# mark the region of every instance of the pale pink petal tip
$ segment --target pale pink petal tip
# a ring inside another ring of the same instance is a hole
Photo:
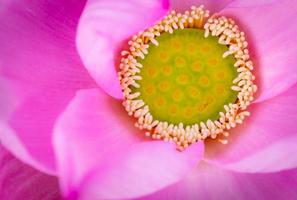
[[[77,46],[81,57],[87,69],[102,89],[112,96],[120,99],[123,98],[116,72],[118,51],[122,49],[123,42],[136,33],[156,23],[160,18],[164,16],[168,8],[168,1],[164,0],[144,0],[140,1],[126,0],[114,1],[104,0],[98,1],[89,1],[86,6],[79,23],[77,38]]]

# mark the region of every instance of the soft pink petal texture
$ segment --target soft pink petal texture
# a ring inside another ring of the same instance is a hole
[[[182,12],[190,9],[192,5],[193,6],[198,6],[203,5],[206,7],[204,8],[208,10],[212,13],[210,14],[214,14],[214,12],[218,12],[226,6],[231,2],[234,0],[170,0],[170,8],[174,10]]]
[[[168,6],[167,0],[118,0],[114,1],[106,0],[90,0],[87,4],[80,20],[77,37],[77,44],[80,55],[86,67],[101,88],[109,94],[117,98],[122,98],[122,94],[117,76],[116,67],[118,63],[117,59],[119,56],[119,50],[123,48],[123,42],[136,33],[154,24],[167,12]]]
[[[91,199],[116,199],[131,198],[152,193],[158,190],[178,181],[188,173],[192,168],[198,164],[198,160],[202,157],[203,147],[202,143],[193,145],[183,152],[176,151],[173,144],[168,145],[161,141],[155,142],[148,142],[135,145],[126,152],[120,152],[100,167],[94,172],[89,174],[88,178],[85,182],[81,189],[81,198],[86,200]]]
[[[272,99],[253,105],[251,109],[252,114],[242,125],[230,132],[231,134],[228,145],[222,145],[216,142],[212,144],[207,144],[207,159],[219,165],[233,170],[247,172],[272,172],[297,167],[297,159],[295,155],[297,151],[297,136],[296,132],[297,126],[296,119],[297,121],[297,105],[296,101],[297,97],[297,84],[286,92]]]
[[[226,170],[201,162],[201,164],[180,182],[142,199],[143,200],[147,200],[179,199],[188,200],[194,199],[213,200],[238,199],[243,200],[261,200],[266,199],[281,200],[285,199],[292,200],[297,198],[297,192],[296,188],[297,184],[297,169],[288,170],[276,173],[269,173],[265,174],[259,173],[252,174],[248,173],[239,173]]]
[[[88,88],[95,85],[82,64],[75,48],[75,31],[78,19],[84,5],[84,1],[76,2],[63,0],[55,1],[35,0],[37,1],[5,1],[0,3],[0,39],[1,43],[0,54],[0,131],[1,129],[0,138],[4,145],[20,159],[36,167],[49,173],[53,173],[55,168],[55,159],[51,141],[53,125],[57,117],[78,89],[83,88]]]
[[[59,169],[62,187],[65,196],[74,198],[89,199],[107,199],[114,198],[119,199],[136,197],[150,193],[160,189],[178,181],[190,170],[196,165],[203,155],[203,144],[201,143],[194,145],[184,152],[180,152],[175,149],[174,145],[160,141],[145,140],[142,132],[133,126],[133,120],[129,118],[120,103],[100,90],[93,89],[80,91],[61,116],[55,129],[55,138],[54,142],[57,155],[59,162]]]
[[[26,199],[35,200],[56,200],[60,199],[60,194],[59,189],[58,178],[44,174],[38,171],[23,163],[13,156],[6,150],[0,145],[0,199],[7,200],[22,200]]]
[[[268,4],[279,2],[278,0],[256,0],[258,1],[252,0],[232,0],[228,6],[229,7],[254,7],[266,5],[270,5]]]
[[[297,43],[297,26],[295,26],[294,20],[297,16],[297,2],[289,0],[279,1],[269,1],[265,4],[260,5],[258,4],[264,1],[235,1],[226,7],[221,13],[222,15],[226,15],[237,19],[242,28],[247,34],[248,41],[251,46],[250,50],[255,62],[255,66],[257,70],[257,76],[260,86],[259,96],[257,99],[258,102],[271,98],[283,92],[295,84],[297,80],[297,56],[297,48],[295,44]]]
[[[120,102],[114,99],[98,89],[94,89],[89,91],[82,91],[78,93],[65,110],[58,121],[55,129],[54,142],[56,152],[59,162],[59,172],[61,177],[63,189],[65,193],[69,193],[74,188],[79,186],[80,182],[89,171],[93,169],[97,165],[102,163],[105,158],[113,155],[114,151],[119,151],[124,150],[134,143],[140,142],[140,138],[137,137],[137,134],[141,134],[133,125],[133,121],[127,114]]]

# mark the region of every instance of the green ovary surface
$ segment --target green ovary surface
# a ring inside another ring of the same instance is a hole
[[[142,80],[138,81],[140,88],[133,88],[133,91],[141,93],[140,98],[149,106],[150,112],[156,120],[177,124],[181,122],[187,125],[191,125],[201,121],[205,121],[208,119],[215,120],[219,118],[219,112],[224,110],[223,106],[230,103],[234,103],[236,100],[237,93],[231,90],[232,82],[237,76],[236,68],[233,65],[235,60],[231,55],[226,58],[222,58],[223,53],[229,49],[226,46],[218,44],[218,37],[213,37],[203,38],[204,31],[197,29],[186,29],[182,30],[176,30],[173,34],[165,33],[158,37],[159,47],[151,44],[148,50],[149,53],[144,60],[138,60],[143,66],[140,73]]]

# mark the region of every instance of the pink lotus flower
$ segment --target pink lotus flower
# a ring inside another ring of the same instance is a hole
[[[218,1],[198,0],[173,0],[168,2],[164,0],[127,0],[123,1],[91,0],[87,2],[61,1],[5,1],[0,3],[0,137],[2,145],[16,157],[33,168],[16,161],[1,148],[0,199],[58,199],[56,179],[35,170],[58,177],[62,195],[69,199],[123,199],[127,198],[162,199],[296,199],[297,173],[296,116],[297,104],[296,32],[297,2],[288,0],[276,1],[222,0]],[[173,144],[144,139],[140,130],[136,129],[121,105],[122,94],[117,77],[115,65],[125,41],[134,34],[152,25],[172,9],[181,11],[203,3],[212,13],[216,12],[235,18],[247,34],[252,55],[256,63],[258,84],[260,88],[257,99],[250,108],[252,116],[245,121],[243,125],[232,130],[228,145],[196,143],[182,152],[176,151]],[[52,195],[46,196],[50,190]]]

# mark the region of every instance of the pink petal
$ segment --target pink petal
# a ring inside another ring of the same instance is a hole
[[[78,89],[83,88],[87,88],[95,85],[82,64],[75,48],[75,32],[77,21],[84,4],[83,2],[74,4],[67,1],[37,1],[5,1],[0,4],[1,9],[0,14],[0,39],[1,43],[0,54],[0,126],[1,130],[0,137],[3,145],[23,161],[49,173],[54,173],[55,167],[55,158],[51,142],[53,124],[58,116]]]
[[[50,176],[42,173],[34,169],[18,160],[14,157],[6,150],[0,145],[0,199],[13,200],[24,200],[22,199],[39,200],[41,199],[46,200],[56,200],[60,199],[60,195],[58,181],[56,177]]]
[[[160,189],[178,181],[184,176],[186,172],[196,165],[201,158],[203,153],[203,144],[197,144],[183,152],[177,151],[173,144],[169,144],[162,141],[157,141],[145,140],[143,135],[144,133],[133,126],[133,120],[129,118],[120,103],[108,96],[102,91],[96,89],[80,91],[64,112],[58,122],[55,131],[55,138],[54,142],[58,159],[58,164],[61,180],[62,188],[65,196],[73,198],[78,196],[82,199],[107,199],[114,198],[119,199],[130,198],[150,193]]]
[[[90,169],[103,162],[104,158],[113,155],[114,151],[124,150],[128,148],[133,144],[139,142],[141,138],[136,134],[142,134],[134,126],[132,119],[128,117],[126,112],[120,102],[107,95],[102,91],[98,89],[94,89],[92,90],[80,91],[66,108],[57,123],[55,130],[54,141],[57,157],[59,162],[58,164],[60,176],[62,179],[62,186],[65,193],[71,192],[69,190],[79,185],[81,181]]]
[[[214,12],[218,12],[230,3],[233,0],[170,0],[170,8],[181,12],[188,10],[190,10],[191,6],[198,6],[203,5],[206,7],[204,8],[208,10],[212,13],[210,14],[214,14]]]
[[[249,172],[272,172],[297,167],[297,159],[294,155],[297,150],[296,142],[297,138],[296,132],[297,126],[296,122],[297,118],[296,114],[297,110],[296,102],[297,96],[297,84],[285,93],[272,99],[263,102],[252,106],[251,111],[252,115],[242,125],[231,132],[230,140],[228,145],[222,145],[218,143],[207,144],[207,158],[211,161],[226,168],[238,171]]]
[[[294,25],[294,20],[297,16],[297,2],[289,0],[279,1],[259,1],[235,1],[225,8],[220,14],[234,17],[241,24],[241,28],[247,33],[247,38],[251,46],[250,49],[255,61],[255,66],[257,70],[257,76],[260,86],[259,96],[256,102],[259,102],[273,97],[285,91],[296,83],[297,79],[297,69],[296,65],[297,59],[297,48],[295,44],[297,43],[297,26]]]
[[[257,200],[266,199],[280,200],[287,199],[297,199],[297,193],[296,189],[297,181],[297,169],[289,170],[277,173],[257,174],[241,173],[233,172],[212,166],[206,163],[202,163],[180,182],[142,199],[143,200],[183,199],[187,200],[194,199],[217,199],[215,200],[233,199],[248,200],[253,199]]]
[[[134,34],[152,25],[166,13],[168,5],[167,0],[143,0],[139,1],[135,0],[120,0],[116,1],[104,0],[94,0],[88,2],[80,20],[77,37],[77,44],[80,55],[86,67],[101,88],[109,94],[117,98],[122,98],[122,94],[117,76],[116,67],[118,63],[116,59],[120,56],[118,51],[122,49],[123,42]]]
[[[268,5],[272,3],[275,3],[279,0],[256,0],[258,1],[250,0],[233,0],[228,7],[255,7],[259,6]]]
[[[98,168],[94,173],[90,173],[81,190],[81,198],[86,200],[91,199],[120,199],[133,198],[155,192],[178,181],[188,173],[193,167],[197,165],[198,161],[202,156],[202,143],[194,145],[185,151],[181,152],[174,150],[174,145],[167,145],[162,141],[157,142],[148,142],[136,145],[127,152],[120,153],[116,156],[112,158],[112,161],[107,161],[108,164]]]

